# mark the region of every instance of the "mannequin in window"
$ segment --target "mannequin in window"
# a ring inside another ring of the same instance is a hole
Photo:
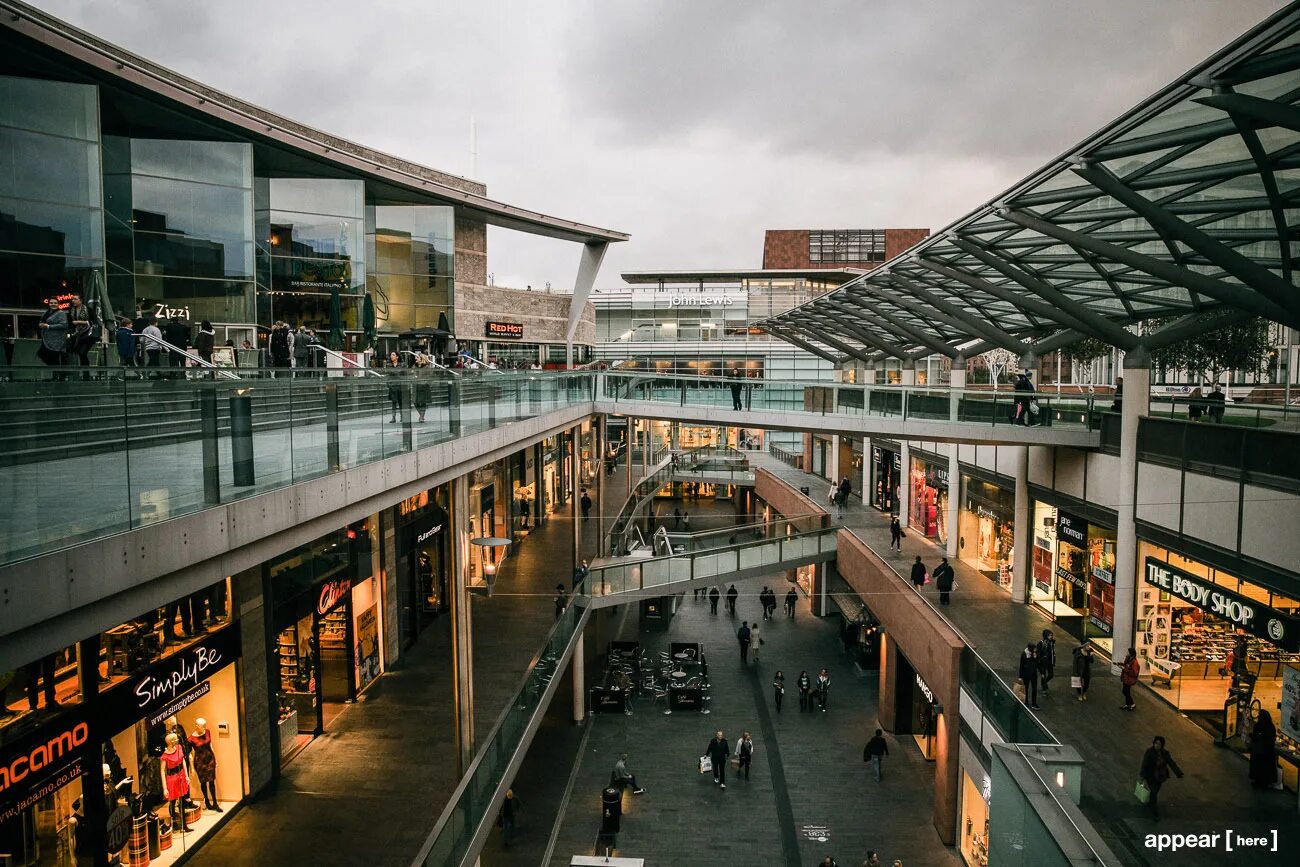
[[[189,779],[186,764],[186,755],[176,734],[169,732],[166,736],[166,748],[160,758],[162,767],[163,788],[165,797],[168,802],[173,828],[179,826],[182,833],[192,830],[187,826],[185,802],[189,799]]]
[[[192,762],[201,787],[205,806],[216,812],[223,812],[217,801],[215,781],[217,763],[213,749],[211,732],[207,730],[205,718],[196,718],[195,727],[188,739],[192,749]]]

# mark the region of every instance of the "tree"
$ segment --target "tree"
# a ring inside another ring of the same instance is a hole
[[[990,378],[996,392],[998,383],[1003,372],[1018,361],[1019,356],[1010,350],[999,347],[987,351],[981,354],[986,366],[990,372]]]
[[[1218,311],[1202,315],[1203,329],[1200,334],[1152,351],[1153,364],[1166,373],[1181,371],[1195,384],[1207,381],[1218,382],[1223,373],[1231,371],[1253,374],[1259,373],[1267,366],[1269,349],[1268,324],[1264,319],[1257,318],[1238,323],[1218,323],[1225,315]],[[1171,321],[1167,319],[1147,322],[1158,327]]]
[[[1073,365],[1077,365],[1085,384],[1092,390],[1093,364],[1097,359],[1107,356],[1113,351],[1113,347],[1108,343],[1100,339],[1088,337],[1076,342],[1062,349],[1062,353]]]

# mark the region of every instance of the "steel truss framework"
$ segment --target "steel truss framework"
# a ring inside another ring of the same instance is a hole
[[[1129,352],[1159,347],[1223,324],[1258,317],[1300,329],[1300,297],[1294,281],[1296,243],[1300,236],[1300,1],[1287,6],[1145,102],[1003,194],[866,275],[760,325],[774,334],[832,360],[916,359],[936,352],[957,359],[999,346],[1023,354],[1040,354],[1092,336]],[[1137,325],[1159,317],[1161,325]]]

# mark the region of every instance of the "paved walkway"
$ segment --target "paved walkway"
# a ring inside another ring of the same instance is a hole
[[[703,642],[713,689],[710,715],[678,712],[670,715],[638,698],[632,715],[595,716],[549,867],[567,865],[572,854],[593,853],[600,824],[600,793],[620,752],[630,752],[630,767],[648,791],[640,797],[626,793],[617,853],[658,865],[813,865],[830,852],[845,867],[861,863],[869,849],[879,850],[885,865],[900,857],[906,865],[957,865],[957,855],[940,844],[928,821],[933,793],[933,770],[910,738],[890,739],[885,781],[876,785],[861,760],[862,746],[878,723],[876,676],[857,679],[839,641],[836,619],[815,619],[803,599],[792,623],[779,608],[777,620],[761,625],[765,641],[759,663],[741,667],[734,635],[740,621],[762,615],[755,596],[765,583],[783,598],[789,584],[780,575],[737,583],[742,593],[736,617],[710,615],[708,600],[685,595],[668,631],[639,631],[635,611],[628,619],[622,638],[640,640],[652,654],[678,640]],[[730,769],[726,792],[697,772],[697,762],[714,730],[721,728],[733,745],[742,731],[749,729],[758,745],[751,780],[738,779]],[[814,677],[822,666],[829,668],[833,685],[829,712],[800,713],[794,684],[801,668]],[[772,702],[771,677],[778,668],[786,672],[787,699],[779,715]],[[829,828],[829,841],[815,842],[804,831],[814,825]],[[537,863],[493,860],[487,863]]]
[[[1028,640],[1038,638],[1043,628],[1052,628],[1058,643],[1057,689],[1039,700],[1043,708],[1037,715],[1059,741],[1077,748],[1085,760],[1082,809],[1118,856],[1136,866],[1175,863],[1182,865],[1222,864],[1222,850],[1187,850],[1172,856],[1145,848],[1144,837],[1151,833],[1212,833],[1229,827],[1243,834],[1267,835],[1276,828],[1285,840],[1278,855],[1251,855],[1258,863],[1284,863],[1289,838],[1289,864],[1295,864],[1300,845],[1300,826],[1295,793],[1255,791],[1248,782],[1246,760],[1229,750],[1215,747],[1208,733],[1143,687],[1134,690],[1138,709],[1131,713],[1122,711],[1119,679],[1103,664],[1095,665],[1087,703],[1079,703],[1069,688],[1069,651],[1078,643],[1033,606],[1012,603],[1008,593],[969,564],[954,561],[958,588],[944,614],[969,640],[1007,684],[1016,678],[1018,656]],[[889,551],[888,515],[854,501],[840,522],[879,553],[902,575],[918,554],[931,569],[945,553],[941,547],[909,530],[898,555]],[[1173,780],[1161,791],[1162,820],[1158,824],[1148,819],[1132,793],[1143,753],[1155,735],[1162,735],[1187,777]],[[791,468],[771,455],[753,455],[751,462],[796,485],[826,486],[824,480]],[[931,584],[923,592],[937,605],[937,592]],[[853,593],[852,609],[859,599]]]
[[[454,709],[452,701],[450,620],[444,616],[422,634],[415,646],[404,654],[397,670],[388,673],[288,765],[277,790],[247,805],[197,851],[192,862],[200,867],[227,867],[310,864],[326,867],[365,864],[374,867],[409,867],[457,784]],[[555,514],[525,540],[504,562],[493,597],[472,596],[476,739],[484,739],[522,680],[525,668],[553,623],[554,584],[571,581],[572,525],[566,514]],[[614,512],[625,497],[625,474],[615,472],[608,480],[607,510]],[[583,556],[596,550],[597,521],[594,515],[582,528]]]

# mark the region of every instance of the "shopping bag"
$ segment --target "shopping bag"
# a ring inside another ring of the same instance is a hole
[[[1082,688],[1082,678],[1078,676],[1071,676],[1071,688],[1080,689]]]
[[[1013,692],[1017,698],[1023,703],[1026,699],[1026,686],[1022,680],[1016,680],[1013,684]]]
[[[730,760],[730,764],[733,769],[739,769],[741,763],[739,757],[732,757]]]
[[[702,756],[699,760],[699,773],[702,774],[708,773],[712,771],[712,759],[708,756]]]
[[[1147,785],[1144,780],[1139,779],[1135,786],[1134,795],[1140,803],[1145,804],[1149,802],[1151,793]]]

